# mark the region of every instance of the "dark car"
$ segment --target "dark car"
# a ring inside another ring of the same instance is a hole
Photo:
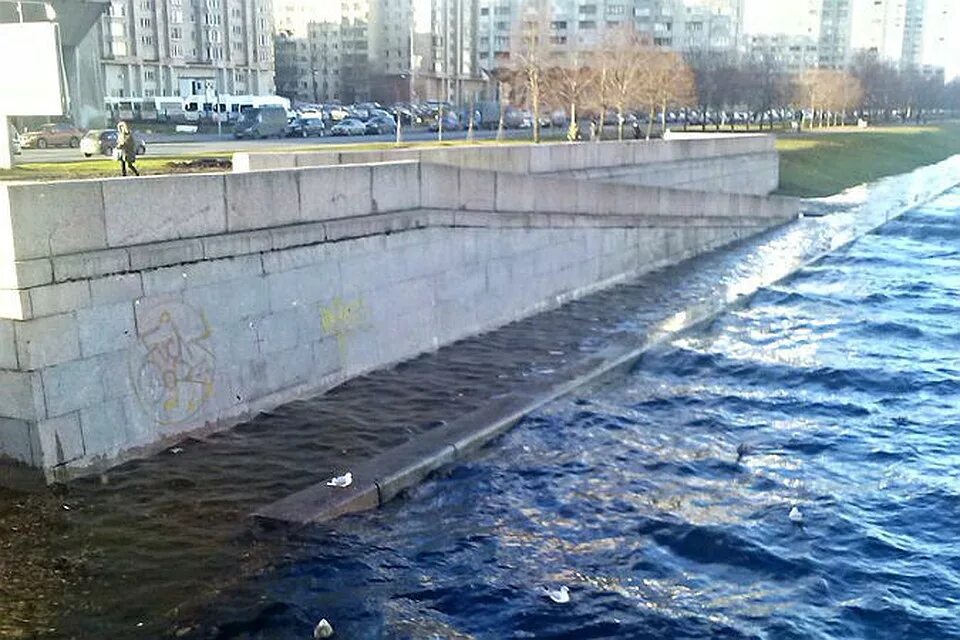
[[[102,155],[111,156],[116,145],[118,136],[116,129],[108,129],[104,130],[90,130],[80,141],[80,150],[84,156],[89,158],[94,155]],[[136,150],[137,156],[146,154],[146,143],[143,137],[138,132],[134,132],[134,138],[137,144]]]
[[[442,125],[444,131],[452,131],[459,130],[463,128],[462,124],[456,114],[452,112],[445,112],[443,115],[443,120]],[[439,120],[438,118],[429,124],[429,130],[434,132],[438,131],[439,125]]]
[[[295,137],[324,136],[326,128],[324,121],[318,117],[308,117],[306,118],[300,117],[295,119],[291,126],[289,135]]]
[[[394,134],[397,128],[394,119],[390,116],[379,116],[370,119],[365,125],[367,135]]]

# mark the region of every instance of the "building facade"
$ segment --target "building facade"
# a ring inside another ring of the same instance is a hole
[[[298,102],[312,102],[341,101],[345,103],[372,100],[389,103],[409,99],[412,85],[412,47],[413,11],[412,0],[351,0],[323,2],[316,0],[278,0],[276,11],[277,32],[274,36],[276,55],[278,93]]]
[[[484,87],[483,75],[480,70],[478,50],[479,0],[431,0],[429,40],[423,53],[423,62],[418,73],[418,91],[421,99],[442,100],[464,105],[476,99]]]
[[[107,13],[101,20],[99,36],[105,92],[110,97],[133,97],[201,95],[210,90],[223,94],[272,94],[274,90],[273,20],[270,0],[112,0]]]

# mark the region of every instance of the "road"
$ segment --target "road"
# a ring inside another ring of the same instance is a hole
[[[348,137],[336,136],[255,140],[235,140],[229,136],[181,134],[179,137],[174,135],[147,137],[147,156],[169,156],[219,154],[246,151],[260,151],[288,149],[327,144],[359,144],[395,141],[394,135],[358,136]],[[78,149],[64,148],[49,148],[44,150],[34,149],[24,149],[21,155],[15,158],[16,164],[44,162],[55,163],[84,161],[85,159]],[[421,130],[404,131],[403,138],[405,142],[437,140],[437,133]],[[444,132],[443,140],[461,140],[466,138],[467,132],[463,131]],[[506,130],[507,138],[529,138],[530,130]],[[493,139],[496,135],[496,131],[475,131],[475,139]],[[89,160],[103,159],[100,155]]]

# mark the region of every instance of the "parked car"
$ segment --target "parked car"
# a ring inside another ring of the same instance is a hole
[[[117,131],[113,129],[89,130],[81,140],[79,146],[80,150],[84,156],[89,158],[94,155],[100,155],[111,156],[117,143]],[[137,143],[136,152],[138,156],[146,154],[147,150],[146,141],[140,133],[134,131],[134,138]]]
[[[12,123],[8,123],[11,155],[21,155],[22,152],[20,140],[18,132],[16,128]]]
[[[20,143],[23,148],[35,148],[44,149],[51,146],[68,146],[76,149],[84,135],[83,131],[69,123],[43,124],[37,131],[23,132],[20,136]]]
[[[364,135],[366,132],[366,125],[361,121],[354,118],[346,118],[331,128],[331,135],[338,136]]]
[[[459,130],[462,128],[460,120],[455,113],[449,112],[444,112],[442,119],[443,131],[452,131]],[[429,130],[434,132],[438,131],[440,121],[439,117],[429,124]]]
[[[396,123],[392,117],[388,115],[386,116],[380,116],[372,118],[365,125],[366,129],[365,133],[368,135],[395,134],[397,128]]]
[[[308,117],[302,115],[296,118],[292,124],[288,135],[295,137],[324,136],[326,127],[324,122],[321,118],[312,116]]]
[[[283,137],[288,129],[288,118],[286,110],[281,106],[268,106],[249,108],[241,114],[234,128],[234,137],[238,139],[247,138]]]

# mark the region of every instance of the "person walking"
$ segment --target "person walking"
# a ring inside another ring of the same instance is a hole
[[[120,121],[117,125],[118,136],[116,149],[118,154],[122,175],[126,177],[128,168],[132,171],[134,175],[139,176],[140,174],[135,166],[137,146],[133,133],[125,121]]]

